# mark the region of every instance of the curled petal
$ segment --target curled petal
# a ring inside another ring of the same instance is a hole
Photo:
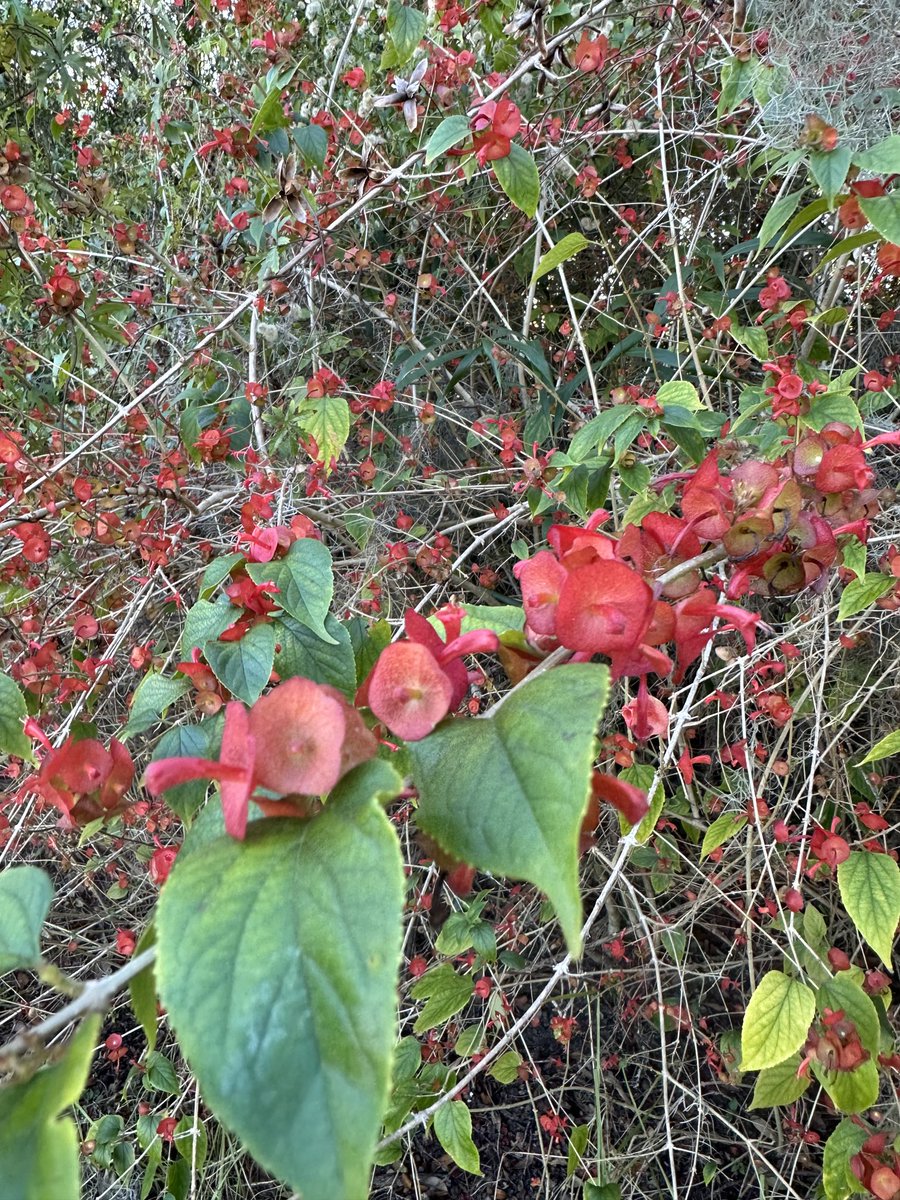
[[[594,796],[609,803],[632,825],[639,823],[647,814],[650,808],[649,799],[646,792],[614,776],[595,771],[592,780],[592,792]]]
[[[473,630],[456,638],[443,647],[438,656],[438,660],[442,665],[455,658],[460,658],[470,654],[491,653],[496,651],[499,644],[498,636],[493,631],[483,630]]]

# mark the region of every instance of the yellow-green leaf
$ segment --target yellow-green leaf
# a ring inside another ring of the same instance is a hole
[[[467,1105],[462,1101],[451,1101],[436,1111],[434,1119],[434,1132],[442,1147],[461,1168],[469,1174],[481,1175],[479,1153],[472,1139],[472,1118]]]
[[[779,1065],[796,1052],[804,1043],[815,1014],[815,995],[808,986],[774,969],[764,976],[752,996],[745,1013],[742,1030],[742,1071],[758,1070]]]
[[[575,232],[566,235],[541,257],[539,264],[532,277],[532,283],[554,270],[564,262],[573,257],[592,244],[590,240],[580,233]]]
[[[838,868],[838,881],[842,902],[862,938],[875,950],[886,966],[891,967],[892,949],[897,926],[900,921],[900,867],[890,856],[864,851],[854,851]]]

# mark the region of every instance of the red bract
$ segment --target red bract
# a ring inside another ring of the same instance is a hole
[[[698,537],[710,541],[720,538],[730,527],[734,512],[730,483],[719,474],[717,451],[713,450],[704,460],[684,489],[681,506],[683,514]]]
[[[608,40],[605,36],[601,35],[595,40],[591,40],[587,29],[583,29],[579,43],[574,52],[574,62],[577,69],[585,73],[590,73],[601,70],[605,63],[609,45]]]
[[[520,584],[524,609],[529,630],[538,635],[554,635],[556,626],[556,611],[561,590],[568,577],[568,571],[550,551],[540,551],[528,559],[516,563],[512,571]]]
[[[0,204],[8,211],[14,213],[19,213],[26,210],[29,202],[28,197],[22,188],[14,184],[12,184],[0,189]]]
[[[900,246],[892,243],[884,243],[879,249],[876,258],[878,266],[885,275],[900,276]]]
[[[472,121],[472,127],[474,131],[474,149],[480,165],[503,158],[509,155],[511,148],[511,139],[520,131],[522,124],[522,116],[517,106],[504,96],[498,101],[488,101],[481,106]]]
[[[850,857],[850,848],[846,840],[835,832],[840,821],[836,817],[832,822],[829,831],[816,824],[810,840],[810,854],[818,860],[813,866],[808,873],[812,877],[822,864],[835,868]]]
[[[652,736],[664,736],[668,729],[669,711],[661,701],[649,694],[645,675],[641,677],[637,698],[622,707],[622,715],[633,737],[643,742]]]
[[[700,656],[705,646],[715,634],[735,629],[742,635],[749,653],[755,648],[756,626],[760,619],[759,614],[749,612],[736,606],[719,603],[713,591],[704,589],[692,596],[675,604],[675,630],[676,658],[678,667],[676,682],[682,678],[687,667]],[[716,617],[723,622],[715,632],[712,627]]]
[[[95,820],[120,814],[127,806],[125,796],[133,780],[134,764],[126,747],[116,739],[111,739],[109,751],[96,739],[74,740],[70,738],[58,749],[50,752],[41,765],[34,787],[39,794],[62,813],[64,827],[83,826]]]
[[[680,563],[698,555],[701,550],[699,539],[686,521],[672,515],[654,512],[647,515],[640,524],[627,526],[616,548],[616,556],[631,565],[643,576],[652,580]],[[694,571],[685,573],[662,588],[662,594],[672,599],[677,599],[695,592],[700,582],[699,572]]]
[[[862,449],[858,446],[847,444],[836,445],[825,451],[815,476],[815,485],[818,490],[826,494],[846,491],[852,489],[863,490],[871,485],[873,473],[866,463]]]
[[[227,704],[219,761],[197,758],[159,759],[148,766],[143,783],[154,796],[193,779],[215,779],[220,785],[226,832],[239,839],[245,836],[249,800],[258,786],[291,798],[287,804],[272,804],[272,812],[300,815],[307,810],[292,797],[316,796],[329,792],[346,772],[375,754],[378,744],[337,690],[299,677],[281,684],[255,704],[249,714],[238,701]]]
[[[556,634],[562,644],[571,649],[592,654],[604,654],[614,659],[636,649],[652,621],[654,603],[652,591],[637,573],[623,563],[610,560],[570,572],[561,590],[556,613]]]
[[[150,859],[148,868],[151,880],[156,886],[161,887],[167,880],[177,856],[179,847],[161,847],[154,851]]]
[[[372,671],[357,694],[357,704],[366,705],[391,732],[407,741],[419,740],[428,735],[441,720],[461,702],[468,688],[468,674],[462,659],[468,654],[494,652],[500,644],[495,633],[480,629],[460,636],[462,610],[450,608],[436,614],[445,626],[448,639],[446,645],[429,622],[412,609],[405,614],[405,625],[408,641],[394,643],[383,650]]]

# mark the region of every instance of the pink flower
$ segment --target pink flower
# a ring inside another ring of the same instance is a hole
[[[191,757],[162,759],[149,764],[143,782],[153,796],[192,779],[213,779],[219,783],[227,833],[240,840],[245,836],[249,802],[258,786],[290,798],[287,804],[271,804],[272,813],[304,812],[306,808],[293,799],[328,793],[345,773],[377,752],[377,742],[337,690],[297,676],[281,684],[255,704],[249,713],[239,701],[227,704],[219,761]]]
[[[444,717],[458,706],[468,690],[468,673],[462,660],[468,654],[495,652],[499,643],[495,633],[485,630],[479,630],[460,635],[463,610],[449,606],[435,614],[445,626],[448,640],[445,644],[428,621],[412,609],[405,614],[405,627],[408,640],[386,646],[357,695],[357,704],[366,705],[391,732],[407,741],[419,740],[427,736]]]
[[[668,729],[669,711],[661,701],[649,694],[647,687],[646,676],[641,676],[637,698],[623,706],[622,714],[631,734],[641,742],[652,736],[664,736]]]

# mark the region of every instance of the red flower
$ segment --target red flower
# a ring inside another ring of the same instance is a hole
[[[161,887],[166,881],[173,866],[178,853],[179,847],[161,847],[155,850],[149,861],[149,872],[151,880],[156,886]]]
[[[353,89],[361,89],[365,87],[366,81],[366,71],[361,67],[357,66],[349,70],[341,77],[341,81]]]
[[[712,541],[719,539],[731,526],[734,510],[730,484],[719,474],[717,450],[709,453],[686,486],[682,498],[682,513],[690,523],[697,536],[705,540]]]
[[[523,605],[529,630],[538,635],[554,635],[556,626],[556,611],[561,591],[568,577],[568,571],[550,551],[539,551],[530,558],[516,563],[513,571],[521,586]]]
[[[0,189],[0,204],[8,211],[14,213],[19,213],[25,211],[28,207],[29,202],[28,197],[24,190],[17,185],[12,184]]]
[[[622,715],[633,737],[643,742],[652,736],[664,736],[667,732],[669,720],[669,711],[661,701],[649,694],[645,675],[641,677],[637,698],[623,706]]]
[[[53,751],[44,759],[34,786],[36,791],[63,814],[63,826],[70,828],[123,812],[127,806],[125,796],[134,778],[134,764],[126,747],[116,739],[111,739],[109,751],[96,739],[74,740],[70,737],[59,749]]]
[[[499,646],[497,635],[484,629],[461,635],[462,610],[449,607],[436,614],[445,626],[448,640],[445,644],[429,621],[411,609],[405,614],[405,628],[408,640],[395,643],[385,648],[356,697],[357,704],[366,705],[391,732],[407,741],[419,740],[427,736],[444,717],[458,706],[468,690],[468,674],[462,659],[469,654],[492,652]]]
[[[732,605],[720,604],[711,590],[705,589],[675,605],[675,639],[678,670],[676,681],[680,681],[687,667],[699,657],[707,643],[715,634],[737,629],[744,639],[748,652],[753,652],[756,636],[756,626],[760,619],[759,615]],[[716,616],[724,622],[717,631],[713,631],[712,626]]]
[[[877,265],[885,275],[900,276],[900,245],[886,243],[880,246],[877,255]]]
[[[815,477],[815,485],[818,490],[827,494],[836,493],[854,489],[863,490],[870,486],[873,478],[873,473],[866,463],[861,447],[844,443],[833,446],[824,452]]]
[[[574,52],[574,62],[577,69],[585,73],[600,71],[604,66],[609,46],[608,40],[603,34],[594,40],[590,40],[587,29],[583,29],[579,43]]]
[[[517,106],[504,96],[498,101],[488,101],[481,106],[473,119],[472,126],[474,133],[474,147],[479,165],[484,166],[486,162],[498,160],[509,155],[511,148],[511,139],[520,131],[522,124],[522,116]]]
[[[556,615],[556,634],[562,644],[571,649],[592,654],[601,653],[614,659],[633,651],[641,641],[650,624],[653,614],[654,602],[651,588],[629,567],[614,560],[580,568],[570,573],[561,590]]]
[[[154,796],[181,783],[196,779],[215,779],[220,785],[226,832],[241,840],[245,836],[249,801],[257,786],[290,797],[318,796],[331,790],[345,773],[375,754],[378,744],[337,690],[296,676],[282,684],[255,703],[249,714],[239,701],[227,704],[219,761],[197,758],[174,758],[158,760],[148,766],[143,783]],[[274,815],[304,812],[306,808],[290,799],[287,804],[263,801]]]

